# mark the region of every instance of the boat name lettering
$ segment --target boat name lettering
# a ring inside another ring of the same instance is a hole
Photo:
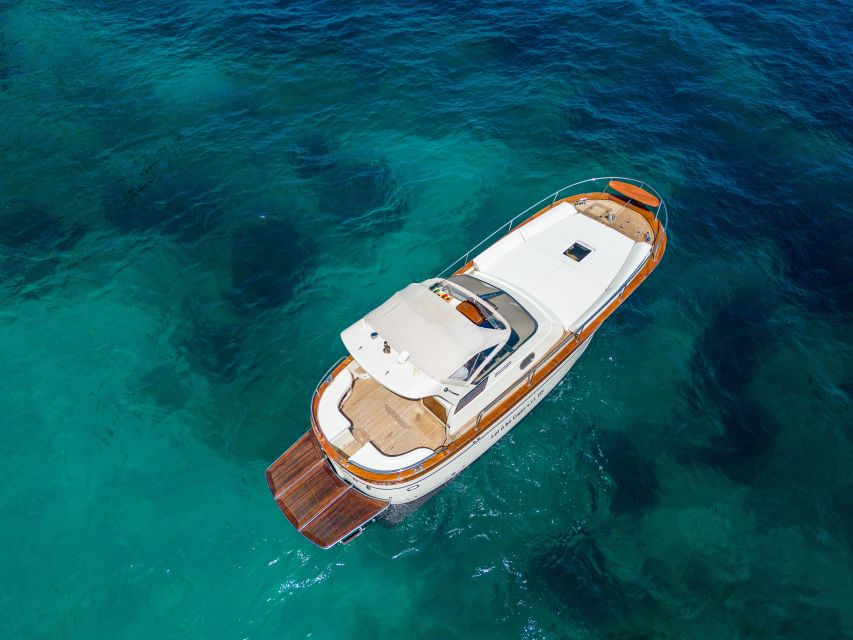
[[[541,397],[545,394],[545,388],[541,388],[536,392],[520,407],[511,415],[507,419],[503,425],[493,431],[491,435],[492,440],[498,437],[519,418],[523,416],[532,406],[536,404]]]

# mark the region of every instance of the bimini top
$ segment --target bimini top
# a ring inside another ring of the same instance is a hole
[[[399,395],[416,398],[437,393],[442,381],[459,377],[459,370],[484,351],[504,344],[511,333],[505,321],[484,304],[478,307],[492,317],[481,316],[478,324],[462,305],[476,304],[479,299],[455,284],[439,279],[433,279],[420,283],[410,284],[343,332],[341,338],[354,359],[376,380]]]

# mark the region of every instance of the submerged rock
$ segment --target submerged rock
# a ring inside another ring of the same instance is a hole
[[[37,207],[16,204],[0,208],[0,257],[0,271],[3,277],[2,285],[30,296],[37,295],[43,288],[43,282],[55,273],[64,252],[71,250],[86,233],[85,226],[72,222]]]
[[[711,404],[723,427],[723,433],[709,438],[707,445],[692,453],[696,459],[718,467],[734,481],[742,483],[749,482],[761,467],[763,459],[772,447],[780,429],[772,418],[749,393],[748,389],[760,359],[774,347],[776,340],[772,328],[764,321],[767,302],[760,296],[745,292],[736,296],[717,313],[697,342],[691,362],[694,385],[688,393],[688,399],[697,412],[704,413]]]
[[[604,555],[595,541],[586,531],[564,535],[544,544],[542,550],[533,557],[526,573],[532,587],[536,589],[562,611],[568,610],[579,616],[588,623],[597,626],[604,625],[626,614],[628,605],[626,596],[618,582],[609,572]]]
[[[320,215],[331,218],[338,229],[374,235],[380,235],[401,227],[408,209],[408,205],[388,163],[382,160],[370,160],[349,155],[339,150],[337,142],[327,135],[316,134],[305,139],[296,147],[290,158],[299,177],[303,178],[315,194]]]
[[[183,346],[186,350],[190,363],[207,375],[215,380],[230,382],[234,380],[243,363],[243,354],[241,349],[243,340],[241,327],[236,324],[217,325],[199,320],[194,323],[189,335],[183,342]]]
[[[185,389],[185,377],[181,375],[171,366],[163,365],[155,368],[140,377],[137,381],[137,391],[142,395],[151,400],[163,409],[170,412],[183,409],[187,402],[187,393]]]
[[[34,206],[11,205],[0,209],[0,244],[10,249],[34,255],[71,249],[85,234],[85,228],[81,225]]]
[[[301,235],[289,222],[276,219],[262,219],[251,225],[239,228],[233,237],[231,255],[232,287],[230,297],[240,311],[271,308],[281,305],[291,297],[294,288],[300,281],[310,255]]]
[[[611,510],[615,513],[625,513],[635,516],[640,515],[657,504],[659,495],[659,485],[653,462],[643,457],[627,437],[622,432],[604,431],[601,436],[599,444],[603,453],[605,469],[615,485],[611,500]]]
[[[304,179],[309,179],[322,174],[333,169],[337,161],[336,155],[339,147],[337,140],[327,134],[316,132],[304,138],[294,147],[290,156],[290,160],[293,165],[298,176]]]

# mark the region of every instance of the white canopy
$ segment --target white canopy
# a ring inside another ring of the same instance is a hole
[[[456,310],[454,306],[431,291],[422,283],[411,284],[365,316],[365,320],[398,352],[409,351],[410,359],[415,366],[429,375],[440,380],[447,378],[472,357],[488,347],[496,344],[504,337],[503,332],[494,329],[478,327]]]
[[[429,289],[424,282],[409,285],[365,316],[364,322],[377,333],[379,344],[386,340],[395,353],[385,354],[389,366],[396,362],[399,354],[406,351],[410,354],[408,360],[413,366],[435,380],[447,379],[472,357],[487,348],[505,342],[509,329],[480,328],[455,309],[455,305],[444,300]],[[362,345],[356,344],[357,323],[342,333],[342,339],[357,361]]]

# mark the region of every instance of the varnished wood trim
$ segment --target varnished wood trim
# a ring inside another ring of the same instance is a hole
[[[435,396],[427,396],[422,399],[422,403],[426,409],[430,411],[434,415],[445,424],[447,423],[447,409]]]
[[[660,203],[660,199],[644,189],[638,186],[620,181],[613,180],[608,183],[608,187],[633,200],[645,205],[652,207],[657,207]]]
[[[462,314],[474,324],[479,325],[486,319],[476,306],[467,300],[464,300],[456,306],[456,310]]]

